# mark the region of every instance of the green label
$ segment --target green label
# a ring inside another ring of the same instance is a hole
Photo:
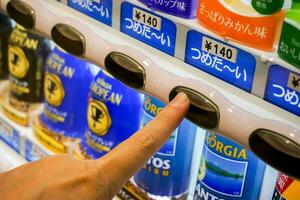
[[[300,68],[300,29],[296,27],[297,23],[291,20],[289,20],[284,22],[279,45],[278,52],[279,57],[298,68]],[[295,26],[294,26],[289,22],[295,23]]]
[[[284,0],[252,0],[251,4],[254,9],[261,14],[265,15],[269,15],[274,13],[278,11],[282,8],[284,4]]]

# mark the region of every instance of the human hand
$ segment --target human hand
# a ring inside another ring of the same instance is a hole
[[[0,174],[0,191],[1,199],[6,200],[34,200],[38,199],[57,200],[61,199],[66,200],[77,200],[81,199],[96,200],[110,200],[120,189],[148,160],[168,139],[184,117],[189,107],[189,101],[187,97],[184,93],[179,93],[174,100],[169,103],[157,116],[154,120],[147,124],[144,128],[137,132],[110,152],[98,160],[91,160],[87,161],[81,160],[77,160],[69,155],[62,155],[52,156],[33,163],[26,164],[11,171]]]

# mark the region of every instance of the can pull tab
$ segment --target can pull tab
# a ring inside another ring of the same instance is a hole
[[[124,54],[117,52],[111,52],[105,59],[105,66],[108,72],[123,83],[130,87],[137,89],[143,89],[145,85],[146,77],[146,72],[144,68],[136,61],[132,58]]]
[[[202,128],[212,130],[210,129],[215,129],[218,127],[219,123],[220,116],[219,115],[219,110],[217,106],[209,99],[203,95],[191,89],[185,87],[179,86],[172,90],[169,96],[170,101],[175,98],[175,97],[178,93],[183,92],[187,95],[190,101],[190,107],[186,117],[188,119]]]
[[[33,29],[35,25],[35,11],[27,4],[23,1],[19,0],[11,0],[7,5],[7,11],[10,17],[12,18],[19,24],[25,28],[29,29]]]
[[[66,24],[63,24],[59,23],[61,24],[57,24],[52,28],[51,32],[51,36],[54,42],[57,44],[66,51],[71,54],[75,56],[82,57],[84,56],[86,44],[84,36],[78,31],[72,27]]]
[[[280,171],[290,176],[300,180],[300,145],[286,137],[278,133],[268,130],[262,129],[258,129],[251,134],[249,138],[249,145],[251,149],[257,156],[270,165]]]

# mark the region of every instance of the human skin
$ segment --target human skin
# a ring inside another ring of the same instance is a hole
[[[147,161],[168,139],[184,117],[189,107],[189,101],[187,97],[184,93],[179,93],[174,100],[169,103],[156,117],[142,129],[137,132],[110,152],[98,160],[78,160],[69,155],[59,155],[48,157],[36,162],[26,164],[10,171],[6,172],[0,174],[0,200],[7,200],[70,200],[110,200],[120,189]]]

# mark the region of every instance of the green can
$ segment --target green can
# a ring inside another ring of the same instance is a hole
[[[275,13],[282,9],[282,8],[284,4],[284,0],[252,0],[251,3],[253,8],[259,13],[263,15],[270,15]]]
[[[300,68],[300,1],[298,0],[294,0],[292,6],[291,10],[288,13],[283,25],[282,31],[281,35],[278,49],[278,53],[279,57],[297,68]]]

